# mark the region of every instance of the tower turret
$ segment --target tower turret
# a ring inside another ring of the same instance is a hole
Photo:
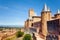
[[[54,15],[56,19],[60,19],[60,10],[58,8],[57,14]]]
[[[47,32],[48,34],[47,29],[47,20],[48,22],[51,18],[51,12],[49,8],[48,8],[46,4],[45,4],[43,9],[41,13],[41,21],[42,33],[43,35],[47,36]]]
[[[33,9],[29,9],[29,16],[28,14],[29,19],[32,19],[32,16],[36,15],[34,14],[34,10]]]
[[[29,9],[28,16],[28,20],[27,21],[28,27],[32,27],[32,23],[33,23],[32,17],[35,16],[34,11],[33,9]]]

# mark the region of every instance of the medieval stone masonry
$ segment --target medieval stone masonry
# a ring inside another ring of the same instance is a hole
[[[29,9],[28,16],[28,18],[25,22],[25,27],[26,29],[33,28],[34,30],[34,28],[38,31],[36,32],[40,34],[38,35],[43,35],[44,39],[48,40],[52,39],[54,38],[51,38],[49,39],[49,36],[54,37],[55,35],[56,38],[54,39],[60,40],[60,10],[58,8],[58,12],[57,10],[56,15],[55,13],[53,17],[49,7],[45,4],[42,11],[41,12],[41,16],[39,16],[35,15],[35,13],[33,9]]]

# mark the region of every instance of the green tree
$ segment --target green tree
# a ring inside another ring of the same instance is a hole
[[[22,37],[24,34],[24,32],[18,31],[16,35],[18,37]]]
[[[12,40],[9,38],[5,39],[8,40]]]
[[[32,40],[31,35],[30,34],[26,34],[23,38],[23,40]]]
[[[2,29],[4,28],[0,28],[0,31],[4,30]]]

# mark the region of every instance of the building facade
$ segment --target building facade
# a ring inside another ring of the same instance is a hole
[[[29,9],[28,15],[29,13],[28,18],[25,22],[25,28],[27,29],[31,28],[35,28],[39,34],[45,35],[44,36],[44,38],[47,40],[49,38],[47,37],[53,35],[57,36],[57,38],[56,36],[57,40],[60,40],[60,35],[59,37],[60,33],[60,10],[58,10],[56,14],[53,16],[51,16],[51,12],[48,6],[45,4],[42,11],[41,12],[41,16],[36,16],[33,9]]]

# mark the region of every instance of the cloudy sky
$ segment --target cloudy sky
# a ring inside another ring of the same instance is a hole
[[[28,18],[28,10],[31,8],[35,9],[34,10],[37,15],[40,15],[44,5],[46,3],[48,7],[50,7],[52,15],[55,14],[56,14],[58,8],[59,10],[60,8],[60,0],[0,0],[0,25],[24,25],[24,21]]]

